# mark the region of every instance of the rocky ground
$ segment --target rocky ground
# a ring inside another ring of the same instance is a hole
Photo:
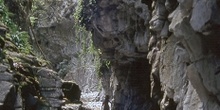
[[[99,94],[99,92],[93,92],[91,93],[82,93],[81,98],[81,99],[83,102],[83,106],[87,108],[89,108],[93,110],[100,110],[102,105],[102,102],[96,99],[100,96],[98,96]]]
[[[91,93],[82,93],[81,98],[82,103],[84,104],[80,105],[82,104],[73,104],[69,103],[71,104],[67,104],[61,108],[64,110],[77,110],[81,108],[88,110],[101,110],[102,104],[103,103],[99,100],[96,99],[99,97],[99,92],[93,92]]]

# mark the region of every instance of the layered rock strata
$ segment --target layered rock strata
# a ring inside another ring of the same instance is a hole
[[[1,60],[0,67],[0,109],[3,110],[45,110],[60,110],[62,105],[63,107],[67,103],[79,103],[81,106],[80,99],[81,92],[78,85],[77,86],[74,82],[70,82],[69,81],[70,85],[66,84],[67,82],[63,81],[58,75],[58,73],[46,67],[48,66],[46,61],[37,57],[32,55],[28,55],[24,53],[20,53],[17,48],[11,40],[5,37],[5,32],[0,37],[1,41],[0,43],[1,47],[0,56]],[[65,92],[69,90],[73,94],[71,95]],[[74,87],[71,86],[74,85]],[[5,30],[0,30],[3,31]]]

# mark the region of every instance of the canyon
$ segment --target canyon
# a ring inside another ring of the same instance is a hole
[[[3,60],[0,66],[0,102],[0,109],[4,109],[14,105],[11,109],[20,110],[38,106],[37,110],[85,110],[101,109],[101,103],[106,95],[110,96],[111,110],[220,110],[220,69],[220,52],[219,47],[220,41],[219,37],[220,33],[220,0],[89,0],[77,1],[73,0],[57,1],[52,1],[48,0],[42,7],[43,11],[39,10],[36,23],[33,28],[33,32],[36,36],[33,48],[44,53],[44,60],[40,59],[36,59],[34,55],[23,55],[16,51],[16,46],[12,45],[8,39],[3,37],[4,42],[8,45],[1,46],[1,49],[6,50],[6,61]],[[85,102],[98,102],[96,108],[90,108]],[[0,30],[3,34],[0,35],[4,37],[7,30],[3,25]],[[89,53],[91,45],[93,45],[97,53]],[[79,22],[87,30],[81,31],[77,22]],[[96,94],[95,98],[89,99],[88,94]],[[78,13],[79,21],[74,18],[77,11]],[[29,99],[32,103],[27,103]],[[46,61],[50,61],[49,65]]]

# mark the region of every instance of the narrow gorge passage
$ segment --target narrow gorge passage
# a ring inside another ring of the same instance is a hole
[[[124,109],[129,110],[149,110],[150,106],[154,106],[152,105],[152,101],[150,97],[151,86],[150,85],[150,72],[151,68],[146,59],[138,59],[137,61],[131,62],[132,63],[122,65],[118,64],[113,64],[113,89],[114,87],[113,96],[113,110],[120,110]]]
[[[102,101],[105,105],[109,104],[111,110],[220,110],[220,51],[219,47],[220,43],[220,0],[20,0],[0,0],[0,110],[103,110]]]

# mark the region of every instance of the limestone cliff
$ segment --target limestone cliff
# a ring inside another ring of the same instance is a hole
[[[202,110],[219,110],[220,106],[219,63],[219,47],[220,13],[220,0],[91,0],[84,0],[82,14],[82,23],[86,25],[87,29],[93,33],[93,41],[95,46],[101,50],[101,58],[110,60],[112,73],[111,78],[111,83],[113,104],[112,109],[116,110],[191,110],[195,109]]]
[[[34,34],[30,32],[28,36],[28,30],[32,30],[29,18],[23,19],[23,17],[27,17],[29,14],[26,9],[27,3],[31,1],[5,1],[1,0],[0,3],[1,10],[0,11],[0,74],[0,109],[3,110],[59,110],[65,107],[65,103],[72,103],[77,110],[82,108],[81,106],[82,102],[80,101],[81,91],[79,87],[75,82],[69,81],[65,81],[59,77],[58,73],[50,68],[49,61],[42,59],[40,55],[36,56],[36,53],[33,53],[33,50],[28,50],[32,48],[24,46],[30,46],[28,38]],[[24,14],[27,16],[19,16]],[[17,13],[14,13],[16,9]]]
[[[0,109],[3,110],[50,110],[48,109],[55,110],[59,110],[64,104],[68,102],[75,103],[79,103],[81,92],[78,85],[73,82],[68,82],[61,79],[56,72],[48,68],[48,62],[33,55],[29,54],[22,53],[10,39],[1,34],[0,38],[1,40],[1,48],[0,77]],[[0,32],[5,31],[1,27]],[[70,95],[71,92],[71,97]]]
[[[73,0],[58,1],[50,0],[41,5],[41,9],[37,9],[36,13],[37,21],[36,21],[34,31],[36,35],[36,39],[40,47],[45,55],[46,59],[50,61],[52,65],[53,69],[57,71],[60,77],[66,80],[71,80],[76,82],[80,87],[83,92],[91,92],[98,91],[99,82],[98,77],[96,73],[96,68],[93,62],[95,60],[95,56],[90,53],[86,52],[83,53],[83,47],[87,49],[90,43],[88,32],[83,34],[79,31],[74,19],[74,15],[76,8],[77,3]],[[34,47],[39,50],[37,46]]]
[[[220,52],[219,47],[220,41],[219,37],[220,33],[220,0],[83,0],[80,16],[81,23],[85,26],[88,31],[91,31],[93,43],[99,51],[101,62],[100,72],[102,77],[102,83],[105,94],[111,96],[112,110],[216,110],[220,110],[220,69]],[[6,26],[0,24],[0,109],[6,110],[23,109],[29,110],[34,109],[43,110],[41,109],[52,110],[82,109],[80,104],[76,106],[66,106],[60,107],[66,102],[76,102],[80,103],[80,89],[75,83],[63,81],[60,77],[67,79],[74,79],[80,86],[82,90],[88,92],[97,90],[98,80],[89,80],[98,77],[94,74],[95,67],[91,65],[94,59],[94,55],[84,55],[80,57],[80,52],[84,49],[80,49],[84,45],[77,45],[75,41],[91,42],[85,36],[78,39],[74,37],[82,34],[76,34],[74,25],[75,21],[72,17],[76,5],[75,0],[67,0],[63,1],[57,0],[47,0],[44,5],[38,10],[37,17],[39,18],[36,23],[34,31],[29,33],[30,35],[35,34],[36,38],[32,38],[37,45],[35,49],[39,49],[52,64],[52,68],[48,69],[48,64],[45,60],[39,59],[34,55],[21,53],[14,43],[6,34],[10,29]],[[21,30],[27,30],[32,27],[30,23],[30,19],[25,19],[29,16],[28,13],[27,2],[32,0],[25,0],[18,4],[20,7],[16,7],[17,11],[13,7],[8,9],[15,13],[13,17],[18,24],[21,23]],[[9,6],[15,7],[17,2],[4,0]],[[23,14],[20,9],[27,9]],[[111,63],[105,64],[106,59]],[[4,11],[0,10],[2,16]]]

